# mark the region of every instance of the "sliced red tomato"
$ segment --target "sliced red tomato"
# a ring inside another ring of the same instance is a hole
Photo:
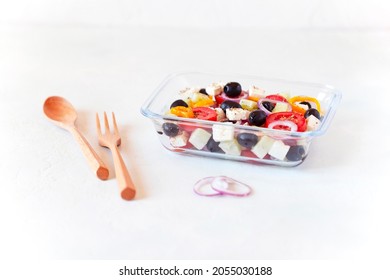
[[[265,126],[267,127],[273,122],[278,121],[282,121],[286,120],[294,122],[297,126],[297,130],[298,132],[302,132],[306,131],[306,120],[302,114],[293,112],[279,112],[277,113],[271,113],[271,114],[267,116]],[[278,129],[287,129],[286,127],[280,126],[282,127],[278,127]]]
[[[251,158],[259,158],[255,155],[257,154],[255,154],[250,150],[243,149],[241,152],[241,156]]]
[[[221,95],[223,94],[218,94],[220,95],[216,95],[215,98],[217,104],[221,104],[224,100],[225,102],[225,98]]]
[[[195,107],[197,108],[193,108],[194,117],[198,119],[212,121],[216,121],[217,119],[217,115],[216,111],[208,107]]]
[[[288,102],[286,98],[278,94],[271,94],[273,95],[269,95],[264,98],[274,100],[278,101],[287,102]]]

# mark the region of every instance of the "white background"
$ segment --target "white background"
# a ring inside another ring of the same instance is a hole
[[[1,131],[0,176],[1,257],[9,259],[29,258],[58,259],[343,259],[387,258],[389,249],[389,140],[388,124],[390,61],[390,21],[387,1],[178,1],[0,1],[0,125]],[[172,154],[161,147],[151,123],[138,112],[142,103],[167,74],[183,70],[239,73],[331,84],[343,91],[343,101],[327,134],[315,140],[305,163],[295,168],[256,166],[220,160],[186,157]],[[44,119],[41,106],[47,96],[61,94],[71,101],[79,112],[78,126],[112,170],[111,153],[97,146],[94,125],[94,112],[115,111],[123,136],[122,152],[139,190],[137,201],[126,202],[119,199],[115,179],[102,183],[92,176],[78,148],[69,135]],[[228,198],[219,199],[198,197],[192,191],[192,184],[202,177],[229,174],[251,185],[255,191],[252,196],[240,199]]]
[[[388,28],[390,25],[388,0],[373,0],[369,1],[363,0],[352,1],[346,0],[302,0],[290,1],[280,0],[243,0],[239,1],[229,0],[201,0],[197,1],[189,0],[126,0],[85,0],[81,1],[73,0],[38,0],[32,1],[22,0],[4,1],[0,4],[0,21],[14,23],[68,24],[73,25],[138,26],[203,27],[245,27],[268,28],[363,28]]]

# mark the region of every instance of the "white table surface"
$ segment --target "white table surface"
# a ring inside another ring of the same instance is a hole
[[[0,170],[1,174],[0,199],[0,245],[2,258],[69,259],[346,259],[386,257],[389,250],[390,178],[389,159],[390,155],[388,111],[390,107],[390,31],[350,30],[288,31],[257,29],[193,29],[28,25],[1,24],[0,29]],[[314,141],[308,159],[301,165],[294,168],[259,166],[221,160],[182,156],[166,151],[160,144],[151,122],[140,114],[140,106],[162,79],[170,73],[185,70],[212,72],[230,72],[330,84],[343,91],[343,100],[327,133]],[[93,176],[77,145],[67,132],[56,127],[45,119],[42,112],[43,101],[50,95],[62,95],[74,104],[79,113],[78,127],[113,171],[110,152],[97,145],[94,121],[94,112],[115,111],[123,138],[121,151],[138,189],[137,199],[130,202],[120,200],[115,179],[100,181]],[[214,198],[200,197],[193,193],[192,186],[198,179],[213,175],[230,175],[252,186],[255,192],[247,198]]]

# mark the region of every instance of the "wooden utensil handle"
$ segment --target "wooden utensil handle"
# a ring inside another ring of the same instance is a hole
[[[126,167],[122,157],[119,151],[117,146],[112,146],[114,147],[110,147],[110,148],[112,152],[115,169],[116,176],[118,183],[120,193],[122,198],[126,200],[130,200],[134,198],[136,193],[135,187],[134,184]]]
[[[104,163],[96,153],[85,138],[78,130],[76,127],[72,127],[70,130],[76,140],[79,144],[82,151],[88,163],[98,178],[102,180],[107,180],[109,176],[109,171],[105,164]]]

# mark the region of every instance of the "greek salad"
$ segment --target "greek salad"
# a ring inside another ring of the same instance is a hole
[[[161,133],[169,138],[170,145],[175,148],[192,149],[214,153],[220,153],[235,156],[242,156],[251,158],[268,159],[283,161],[301,161],[306,155],[307,149],[305,141],[293,141],[289,139],[279,139],[263,133],[235,129],[235,125],[266,128],[270,130],[280,130],[294,132],[304,132],[317,130],[321,125],[321,121],[324,115],[319,100],[312,96],[296,95],[292,96],[288,93],[272,93],[256,85],[244,90],[239,82],[220,82],[211,84],[202,88],[184,88],[179,93],[179,98],[172,101],[164,115],[178,117],[186,119],[196,119],[214,122],[209,128],[195,123],[169,121],[163,122]],[[224,125],[227,121],[231,126]]]

